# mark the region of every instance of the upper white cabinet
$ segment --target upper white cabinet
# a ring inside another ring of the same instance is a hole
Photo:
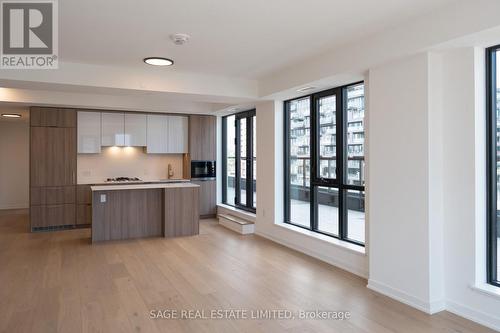
[[[125,146],[124,119],[124,113],[106,113],[102,112],[101,135],[101,146]]]
[[[169,153],[188,153],[188,117],[180,116],[167,116],[168,120],[168,129],[167,148]]]
[[[149,115],[147,117],[147,153],[188,153],[188,118],[181,116]]]
[[[78,153],[101,153],[101,146],[120,146],[146,147],[146,153],[173,154],[180,154],[188,152],[188,132],[189,122],[188,117],[182,116],[153,115],[149,114],[110,112],[96,112],[78,111]]]
[[[167,153],[167,133],[168,125],[166,116],[160,115],[147,115],[147,153]]]
[[[124,119],[124,146],[132,146],[143,147],[147,145],[147,115],[143,114],[138,114],[126,113]]]
[[[90,112],[78,111],[77,115],[78,121],[78,126],[77,130],[78,136],[78,154],[95,153],[101,153],[101,112]]]

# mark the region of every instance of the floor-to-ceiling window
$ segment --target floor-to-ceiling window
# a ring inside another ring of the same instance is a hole
[[[223,131],[223,150],[223,203],[228,204],[243,209],[251,211],[255,211],[256,205],[256,146],[255,110],[251,110],[223,117],[222,123]]]
[[[487,274],[489,283],[500,287],[500,248],[498,245],[500,242],[500,71],[498,59],[500,59],[500,45],[487,49],[487,94],[488,154],[487,168],[488,208],[487,265]]]
[[[364,170],[364,83],[358,83],[291,100],[285,102],[285,222],[291,224],[361,245],[365,244],[365,218],[364,209],[365,205]]]

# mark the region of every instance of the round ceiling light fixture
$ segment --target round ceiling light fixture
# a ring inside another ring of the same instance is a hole
[[[148,57],[143,59],[143,61],[147,64],[157,66],[170,66],[174,64],[174,61],[170,59],[161,57]]]
[[[21,115],[19,114],[11,114],[5,113],[7,114],[1,114],[2,117],[11,118],[21,118]]]

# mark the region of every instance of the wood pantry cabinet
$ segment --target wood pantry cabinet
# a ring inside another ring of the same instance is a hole
[[[191,161],[201,160],[202,161],[216,161],[216,117],[204,115],[189,115],[189,155],[190,159],[186,174],[190,175]],[[197,180],[193,178],[192,182],[200,186],[200,194],[199,198],[200,204],[199,212],[201,218],[207,218],[216,216],[216,180]]]
[[[210,180],[200,181],[192,180],[192,183],[200,186],[199,191],[200,192],[199,197],[199,213],[201,218],[208,218],[215,217],[216,213],[216,180]]]
[[[189,115],[189,151],[191,160],[213,161],[216,160],[216,116],[196,115]]]
[[[76,110],[72,109],[57,108],[41,107],[30,107],[30,126],[35,127],[48,127],[71,128],[76,128]]]
[[[75,200],[77,142],[76,131],[76,111],[72,109],[49,108],[31,107],[30,112],[30,217],[32,231],[65,226],[74,226],[76,210]]]

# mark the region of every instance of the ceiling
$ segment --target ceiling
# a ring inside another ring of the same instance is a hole
[[[402,22],[431,12],[437,8],[447,5],[457,0],[310,0],[306,1],[288,0],[212,0],[208,1],[190,0],[152,0],[148,1],[126,0],[65,0],[59,2],[59,52],[61,61],[116,66],[139,69],[144,67],[142,59],[148,56],[162,56],[174,59],[176,66],[162,69],[167,76],[170,71],[194,72],[252,79],[257,79],[286,67],[296,64],[300,65],[300,61],[342,44],[388,29]],[[192,39],[185,46],[176,46],[168,39],[171,33],[188,33]]]

